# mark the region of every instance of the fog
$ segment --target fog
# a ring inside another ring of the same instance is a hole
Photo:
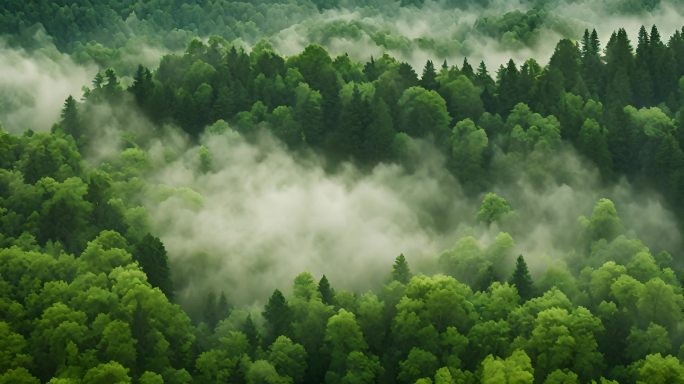
[[[427,142],[414,142],[416,170],[409,172],[398,164],[381,164],[365,174],[349,163],[334,173],[324,171],[324,161],[312,154],[294,156],[265,131],[251,142],[229,128],[222,134],[206,134],[200,142],[212,155],[211,171],[201,173],[199,146],[187,143],[178,135],[172,141],[151,143],[148,153],[155,170],[148,180],[145,204],[150,213],[152,230],[161,237],[169,252],[180,302],[192,310],[200,305],[207,290],[222,290],[236,304],[251,304],[265,300],[275,288],[287,290],[296,274],[307,271],[318,277],[325,273],[336,288],[361,292],[385,282],[395,257],[404,253],[415,272],[439,272],[438,255],[455,244],[463,236],[474,236],[483,249],[491,244],[499,231],[509,231],[516,243],[515,254],[524,254],[534,275],[541,275],[552,260],[561,260],[574,251],[582,228],[578,222],[579,215],[590,216],[593,206],[600,197],[613,198],[629,234],[641,239],[655,251],[680,249],[681,241],[674,219],[654,193],[637,192],[624,181],[606,188],[600,185],[597,172],[568,148],[556,154],[543,165],[543,183],[534,182],[522,164],[498,154],[493,166],[500,172],[510,172],[514,181],[493,186],[492,190],[509,200],[516,213],[515,223],[487,226],[474,220],[482,197],[467,197],[443,165],[441,155]]]
[[[534,8],[528,3],[501,1],[491,1],[488,7],[449,8],[440,2],[427,1],[422,7],[400,7],[398,3],[386,4],[381,8],[367,7],[326,10],[315,17],[293,25],[275,34],[270,38],[277,50],[287,55],[297,54],[309,43],[317,43],[325,47],[334,55],[348,53],[357,60],[366,61],[372,56],[377,57],[387,53],[412,65],[418,72],[428,59],[439,62],[446,60],[451,64],[460,64],[466,56],[471,63],[485,62],[492,72],[511,58],[518,64],[532,57],[543,65],[547,63],[559,38],[580,39],[584,30],[596,28],[604,48],[612,32],[624,27],[635,42],[640,25],[657,25],[664,40],[684,25],[681,3],[667,1],[661,2],[652,10],[635,13],[629,11],[629,1],[605,1],[601,2],[580,0],[571,2],[557,1],[545,2],[542,21],[532,30],[529,39],[521,41],[511,34],[503,33],[497,36],[489,36],[476,27],[477,22],[484,19],[497,20],[508,12],[520,11],[524,13]],[[625,9],[622,14],[615,9]]]
[[[6,42],[0,40],[0,123],[7,130],[14,133],[20,133],[27,129],[42,131],[48,130],[58,119],[65,99],[71,94],[78,99],[82,93],[81,88],[88,85],[97,72],[96,68],[92,66],[77,65],[69,56],[58,51],[43,37],[36,37],[45,40],[43,48],[29,52],[23,49],[9,47]]]

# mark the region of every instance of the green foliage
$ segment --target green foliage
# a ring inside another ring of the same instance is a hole
[[[535,290],[532,279],[529,273],[527,265],[523,256],[519,255],[516,261],[515,269],[510,279],[510,284],[516,287],[520,296],[523,301],[527,300],[533,297],[535,293]]]
[[[508,201],[494,193],[490,192],[485,195],[483,199],[482,204],[476,216],[477,220],[489,224],[496,222],[504,218],[513,212],[513,211]]]
[[[131,137],[117,159],[100,164],[83,159],[102,130],[93,121],[99,108],[132,104],[150,119],[157,135],[167,123],[178,124],[193,141],[204,135],[240,134],[258,141],[261,129],[269,130],[295,152],[318,151],[334,171],[347,160],[381,176],[402,169],[392,161],[402,161],[408,174],[423,165],[411,163],[424,154],[424,139],[431,139],[438,152],[430,162],[448,167],[470,198],[497,188],[496,181],[524,183],[516,172],[499,176],[491,165],[497,161],[538,171],[574,148],[601,171],[600,190],[619,196],[621,188],[603,188],[619,176],[662,193],[679,217],[684,206],[683,139],[684,39],[678,30],[666,44],[656,28],[641,28],[635,50],[623,28],[613,34],[602,52],[596,31],[586,31],[579,46],[568,38],[559,41],[546,68],[530,58],[519,66],[511,59],[492,78],[483,62],[475,71],[465,59],[461,69],[445,62],[439,74],[429,59],[421,73],[386,54],[363,64],[343,54],[333,59],[321,45],[309,45],[299,54],[283,58],[264,40],[253,45],[249,54],[219,37],[191,41],[184,52],[166,55],[156,68],[118,74],[106,64],[137,30],[175,31],[165,44],[178,52],[192,34],[208,35],[217,29],[227,39],[279,30],[286,9],[334,8],[333,2],[202,2],[180,5],[129,1],[86,4],[12,2],[0,10],[0,31],[18,34],[38,22],[77,61],[94,60],[102,68],[80,102],[70,95],[52,132],[0,135],[0,383],[145,383],[236,382],[259,383],[471,383],[573,383],[578,382],[679,383],[684,376],[681,262],[676,254],[646,247],[622,222],[611,199],[599,199],[589,218],[580,217],[578,228],[568,228],[568,244],[580,235],[570,255],[552,254],[553,266],[526,249],[530,244],[495,230],[502,226],[518,238],[517,217],[507,199],[487,192],[475,217],[483,226],[455,228],[462,236],[436,258],[417,259],[414,275],[402,253],[393,261],[388,282],[374,292],[336,291],[324,274],[318,282],[306,271],[295,277],[291,291],[275,289],[270,299],[257,298],[252,307],[231,311],[226,294],[208,291],[196,325],[174,301],[172,270],[164,243],[147,228],[145,210],[138,205],[146,191],[141,182],[169,153],[149,153]],[[541,41],[540,28],[565,29],[540,3],[534,9],[477,19],[474,28],[515,48]],[[207,177],[219,172],[220,150],[200,145],[190,158],[191,168]],[[410,43],[376,29],[373,38],[390,47],[408,47]],[[364,23],[337,23],[341,33],[357,36]],[[524,258],[515,251],[526,252],[538,279],[534,283]],[[560,174],[551,181],[562,186],[572,175]],[[184,284],[183,271],[173,269],[174,278]],[[111,35],[111,47],[96,42]],[[550,181],[540,176],[532,189]],[[476,239],[474,230],[489,230]],[[433,210],[443,209],[437,198]]]
[[[408,264],[404,255],[400,254],[395,260],[392,270],[392,274],[391,275],[392,279],[401,283],[406,284],[408,283],[412,275]]]

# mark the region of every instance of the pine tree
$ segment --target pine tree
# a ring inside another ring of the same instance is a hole
[[[435,90],[438,85],[436,80],[436,76],[437,76],[433,62],[430,60],[428,60],[425,65],[423,69],[421,78],[419,82],[419,85],[426,89],[431,90]]]
[[[400,282],[404,284],[407,284],[411,278],[412,275],[410,271],[409,266],[402,252],[395,260],[392,271],[391,276],[392,280]]]
[[[473,68],[469,63],[466,56],[463,62],[461,70],[462,73],[470,79],[472,80],[475,76],[475,74]]]
[[[498,93],[499,112],[503,115],[507,115],[518,101],[520,93],[518,81],[520,75],[515,63],[511,58],[508,62],[506,67],[501,67],[498,73],[499,95]]]
[[[325,275],[323,275],[318,284],[318,291],[320,292],[323,303],[330,305],[334,304],[334,298],[335,294],[334,290],[330,285],[329,281]]]
[[[105,97],[110,101],[118,100],[121,91],[120,84],[115,72],[112,68],[108,68],[105,72],[106,83],[103,87]]]
[[[224,292],[221,292],[216,307],[216,315],[218,321],[225,319],[229,316],[231,311],[231,307]]]
[[[529,273],[528,268],[523,256],[519,255],[516,262],[516,266],[512,276],[511,277],[509,283],[515,285],[522,300],[526,301],[534,296],[534,288],[532,279]]]
[[[173,299],[173,284],[171,280],[167,253],[163,244],[160,239],[149,234],[147,234],[136,247],[134,254],[134,258],[140,265],[142,269],[146,274],[149,282],[152,286],[160,288],[169,299]]]
[[[83,139],[84,128],[79,115],[76,101],[70,94],[65,101],[64,106],[61,112],[61,121],[60,126],[63,132],[70,135],[75,139],[77,143],[81,143]]]
[[[582,45],[582,57],[581,62],[582,66],[581,71],[584,82],[591,97],[596,98],[603,94],[604,90],[603,75],[603,64],[600,55],[600,43],[595,29],[590,33],[586,29]]]
[[[250,345],[250,357],[254,358],[255,351],[259,347],[260,343],[260,336],[257,328],[252,319],[251,314],[249,314],[246,319],[242,326],[242,331],[245,335]]]
[[[147,109],[150,97],[152,97],[153,89],[152,75],[150,70],[141,65],[139,65],[134,76],[134,82],[128,89],[134,96],[137,103],[143,110]]]
[[[649,35],[642,24],[638,34],[638,42],[636,52],[635,69],[633,81],[634,86],[635,100],[637,107],[652,105],[654,94],[653,90],[654,88],[653,80],[651,76],[651,64],[653,61],[653,51],[651,48]]]
[[[606,93],[604,98],[607,109],[621,109],[626,105],[633,104],[633,86],[632,82],[635,67],[632,46],[624,29],[619,29],[617,33],[613,33],[606,47],[606,62],[607,86]]]
[[[496,86],[495,82],[490,76],[484,61],[481,61],[474,79],[474,83],[483,89],[481,96],[484,106],[486,111],[493,112],[498,110],[498,104],[495,96]]]
[[[269,332],[266,339],[266,344],[270,344],[274,340],[281,335],[288,335],[292,316],[290,307],[288,305],[284,296],[280,290],[276,289],[273,293],[265,307],[262,314],[269,326]]]

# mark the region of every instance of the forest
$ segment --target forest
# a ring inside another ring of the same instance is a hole
[[[264,0],[250,2],[141,0],[8,2],[0,3],[0,384],[211,383],[287,384],[322,383],[476,384],[684,383],[684,18],[681,1],[495,0],[392,1]]]

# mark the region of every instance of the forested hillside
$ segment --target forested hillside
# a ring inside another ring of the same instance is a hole
[[[675,2],[612,2],[521,1],[518,8],[492,1],[396,2],[265,1],[245,3],[222,1],[7,2],[0,6],[0,75],[0,174],[0,383],[259,383],[282,384],[311,383],[684,383],[684,151],[684,28],[669,29]],[[606,24],[661,17],[667,35],[656,24],[599,31],[605,24],[579,28],[581,15],[562,17],[558,11],[586,6],[595,18],[615,14]],[[457,19],[460,24],[447,36],[420,29],[426,19],[445,24]],[[49,103],[59,103],[62,112],[48,127],[39,123],[50,116]],[[75,94],[72,82],[86,75],[92,78]],[[360,43],[354,52],[345,53],[343,41]],[[493,60],[503,52],[526,59]],[[478,41],[496,44],[473,51]]]

